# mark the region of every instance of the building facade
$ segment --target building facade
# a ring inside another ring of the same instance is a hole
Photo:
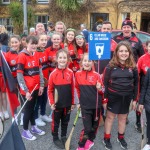
[[[83,23],[87,24],[88,28],[89,29],[94,30],[97,24],[101,24],[104,21],[108,20],[112,23],[113,29],[120,29],[122,21],[127,17],[129,17],[136,25],[138,30],[141,30],[150,33],[150,0],[92,0],[93,4],[95,5],[94,9],[88,10],[88,14],[85,16],[83,20],[79,19],[80,23],[78,24]],[[47,27],[47,22],[50,20],[51,16],[49,13],[49,6],[50,0],[37,0],[37,3],[33,9],[35,10],[35,23],[40,22],[44,23],[45,27]],[[7,6],[10,4],[11,0],[0,0],[3,2],[0,6],[0,24],[2,24],[6,26],[9,32],[12,32],[13,25],[9,13]],[[87,0],[82,0],[85,1]]]

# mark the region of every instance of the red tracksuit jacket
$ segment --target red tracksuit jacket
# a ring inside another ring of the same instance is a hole
[[[96,109],[97,92],[97,90],[96,85],[98,80],[103,86],[100,76],[97,72],[90,70],[92,71],[88,71],[82,70],[81,71],[77,71],[75,75],[75,84],[77,91],[81,107],[81,108],[88,109]],[[102,100],[103,92],[105,91],[101,90],[103,91],[99,91],[98,100],[98,108],[100,108]]]
[[[70,68],[62,69],[55,68],[53,72],[50,75],[48,83],[48,97],[50,105],[55,104],[56,106],[56,108],[63,108],[68,107],[74,104],[74,76],[72,70],[68,69]],[[58,94],[58,98],[57,102],[55,102],[54,95],[55,88],[57,90]]]

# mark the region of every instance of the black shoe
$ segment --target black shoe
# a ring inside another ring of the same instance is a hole
[[[110,139],[105,139],[104,137],[103,144],[105,145],[105,149],[110,150],[112,150],[112,145],[110,141]]]
[[[53,140],[54,143],[57,148],[61,149],[65,149],[65,147],[60,139],[56,139],[58,140]]]
[[[62,137],[61,136],[61,140],[64,146],[65,146],[65,144],[67,140],[66,136]]]
[[[120,143],[121,147],[121,148],[126,149],[128,149],[127,144],[124,138],[121,139],[117,138],[117,141]]]
[[[135,126],[135,130],[136,128],[137,132],[142,133],[141,124],[140,123],[136,123]]]

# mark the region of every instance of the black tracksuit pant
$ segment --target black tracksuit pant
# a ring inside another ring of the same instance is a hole
[[[24,111],[23,124],[23,128],[24,130],[28,130],[29,120],[32,126],[35,125],[34,110],[36,102],[36,100],[38,96],[38,90],[34,90],[36,91],[33,91],[32,95],[32,99],[26,102],[28,103],[25,104]],[[22,95],[22,96],[24,100],[25,102],[26,100],[25,95]]]
[[[87,140],[88,138],[91,141],[93,141],[96,137],[97,130],[99,126],[100,118],[100,108],[97,109],[97,114],[98,120],[94,119],[96,118],[96,109],[82,109],[81,107],[82,117],[84,128],[84,132],[83,137],[80,137],[80,140],[78,144],[80,145],[78,146],[82,148],[83,147],[84,147]]]
[[[52,132],[53,140],[57,140],[58,138],[58,132],[60,121],[61,119],[61,137],[62,137],[66,136],[67,132],[68,122],[69,124],[71,111],[71,106],[68,107],[64,108],[56,108],[53,113],[52,117],[52,121],[53,119],[51,126],[52,126],[51,130],[52,128]]]

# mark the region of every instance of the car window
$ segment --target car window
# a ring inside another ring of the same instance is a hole
[[[150,40],[150,35],[145,34],[143,33],[137,32],[136,34],[138,38],[143,42],[141,43],[146,43],[146,41]]]

